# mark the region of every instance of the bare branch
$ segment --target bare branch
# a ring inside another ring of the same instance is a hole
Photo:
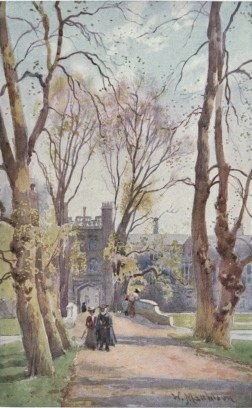
[[[4,84],[2,87],[1,91],[0,92],[0,96],[3,96],[7,87],[7,84]]]
[[[241,224],[246,207],[248,196],[250,185],[252,177],[252,170],[251,170],[246,181],[246,182],[242,204],[239,215],[232,231],[235,235]]]
[[[242,268],[243,268],[248,264],[251,262],[252,262],[252,255],[250,255],[248,256],[241,261]]]
[[[43,89],[46,86],[44,80],[43,82],[43,78],[42,74],[29,72],[30,71],[26,71],[22,76],[21,78],[16,81],[19,82],[23,80],[24,78],[29,77],[38,78],[40,84]]]
[[[17,262],[13,260],[14,261],[12,261],[6,258],[4,254],[7,252],[9,253],[11,251],[4,251],[0,250],[1,259],[6,263],[9,265],[10,265],[11,269],[13,266],[13,262]]]
[[[252,75],[249,73],[244,69],[241,68],[244,67],[244,66],[252,63],[252,59],[251,59],[249,60],[248,60],[242,63],[240,66],[233,70],[227,73],[222,79],[223,80],[227,77],[233,74],[237,73],[242,74],[246,76],[250,79],[252,79]]]
[[[197,55],[198,55],[199,51],[206,45],[209,44],[209,41],[205,41],[204,43],[200,45],[200,46],[196,51],[196,52],[189,57],[183,62],[181,70],[179,79],[176,85],[175,90],[176,90],[183,77],[183,71],[186,65],[190,60],[192,58]]]
[[[5,273],[2,277],[1,279],[0,277],[0,284],[4,283],[2,282],[12,277],[12,273],[10,272]]]

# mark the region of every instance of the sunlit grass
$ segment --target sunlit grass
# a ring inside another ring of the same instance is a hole
[[[252,323],[252,314],[248,313],[239,313],[235,314],[234,318],[234,322],[248,323]]]
[[[58,358],[54,362],[56,373],[56,377],[45,377],[27,378],[26,363],[25,356],[21,342],[5,344],[0,346],[0,396],[1,406],[36,407],[61,407],[62,392],[64,388],[68,383],[71,370],[76,353],[76,349],[72,349],[66,352],[65,355]]]
[[[5,336],[3,335],[9,336],[20,335],[20,327],[17,319],[15,318],[11,318],[7,319],[0,319],[0,336]]]
[[[171,315],[173,318],[173,325],[177,327],[181,327],[186,328],[193,329],[195,325],[195,314],[193,313],[170,313],[170,317]]]
[[[170,313],[170,314],[173,318],[173,325],[177,327],[181,327],[186,328],[193,329],[195,325],[195,313]],[[252,323],[252,318],[252,314],[235,314],[233,326],[232,324],[232,330],[252,330],[252,324],[251,325],[248,323]],[[242,324],[235,324],[237,323],[244,323]]]

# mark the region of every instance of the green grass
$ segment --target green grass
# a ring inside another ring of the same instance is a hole
[[[170,314],[173,318],[173,324],[174,326],[186,328],[193,329],[195,325],[195,314],[193,313],[172,313]],[[247,324],[246,326],[246,323],[252,323],[252,314],[235,314],[234,323],[232,326],[232,330],[252,330],[252,324]],[[237,323],[244,323],[241,325],[235,323]]]
[[[174,326],[186,328],[193,329],[195,324],[195,314],[193,313],[172,313],[169,315],[173,317],[173,324]]]
[[[247,323],[252,323],[252,314],[248,313],[250,314],[245,313],[247,314],[241,314],[237,313],[239,314],[235,314],[234,318],[234,322]]]
[[[16,335],[20,335],[20,327],[17,319],[15,318],[11,318],[7,319],[0,319],[0,336],[6,335],[9,336]]]
[[[252,324],[250,325],[245,323],[241,325],[238,325],[234,323],[232,326],[232,330],[252,330]]]
[[[251,341],[243,340],[232,340],[232,346],[230,350],[226,350],[219,346],[209,343],[207,343],[201,340],[194,340],[192,335],[184,334],[186,335],[179,335],[173,336],[183,344],[188,344],[196,348],[198,352],[202,351],[203,352],[211,353],[215,355],[234,360],[238,362],[248,363],[248,364],[252,365],[252,352]]]
[[[45,377],[27,378],[26,365],[26,361],[21,341],[12,343],[6,344],[0,346],[0,396],[1,406],[12,407],[10,406],[29,407],[61,407],[62,392],[68,381],[71,370],[76,353],[76,348],[67,351],[65,355],[58,358],[54,362],[56,373],[56,377]]]

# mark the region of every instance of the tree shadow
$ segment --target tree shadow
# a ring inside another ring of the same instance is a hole
[[[13,346],[10,350],[2,348],[0,349],[1,353],[0,368],[1,373],[0,376],[0,383],[8,382],[12,382],[21,380],[27,378],[27,370],[26,372],[27,363],[24,351],[19,347],[17,347],[17,350],[13,350]]]

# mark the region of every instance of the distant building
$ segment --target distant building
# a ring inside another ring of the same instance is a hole
[[[180,267],[184,281],[184,285],[177,281],[172,282],[173,292],[173,296],[167,305],[169,311],[180,312],[196,311],[196,295],[194,285],[194,279],[192,259],[192,239],[189,235],[175,234],[159,234],[160,237],[163,236],[163,240],[165,244],[171,244],[174,240],[183,250],[183,254],[181,258],[181,263]],[[238,312],[252,312],[252,262],[244,267],[242,279],[246,287],[235,310]],[[216,236],[209,236],[209,247],[210,257],[214,264],[213,283],[213,289],[215,305],[217,305],[220,285],[218,278],[218,266],[220,259],[216,249]],[[243,259],[252,254],[252,236],[243,235],[243,227],[239,231],[241,235],[237,236],[235,248],[236,253],[239,259]],[[144,235],[138,234],[130,234],[129,239],[130,243],[135,246],[138,250],[142,249],[141,239],[145,238],[145,244],[151,246],[154,240],[157,236],[156,232],[156,224],[153,233]],[[141,256],[141,261],[146,269],[147,265],[151,264],[153,255],[152,253],[147,253]]]
[[[94,220],[89,216],[86,215],[86,208],[84,207],[82,216],[77,216],[74,222],[70,217],[68,220],[69,224],[77,231],[77,235],[80,242],[81,250],[86,253],[87,265],[87,272],[80,271],[79,276],[70,274],[69,291],[68,298],[70,302],[75,302],[80,312],[83,301],[88,306],[96,307],[103,303],[111,304],[113,300],[113,279],[112,272],[110,267],[103,258],[103,252],[107,244],[109,236],[114,233],[113,216],[113,207],[112,203],[102,203],[101,216],[97,216]]]

